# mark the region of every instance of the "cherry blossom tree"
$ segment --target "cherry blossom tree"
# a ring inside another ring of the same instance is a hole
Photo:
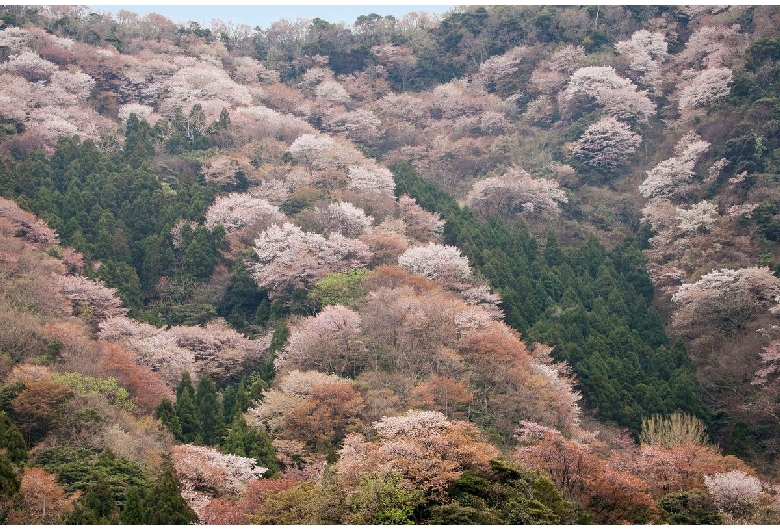
[[[283,437],[304,440],[310,448],[321,451],[340,443],[347,432],[357,430],[362,426],[359,417],[364,407],[364,401],[360,393],[355,388],[351,382],[345,381],[312,386],[308,396],[285,414],[285,423]]]
[[[399,266],[411,273],[423,276],[432,280],[439,281],[446,285],[454,285],[466,282],[470,279],[472,273],[467,258],[463,256],[458,248],[451,246],[433,243],[427,245],[410,248],[399,257],[398,262]]]
[[[277,478],[275,479],[264,479],[249,481],[245,493],[238,499],[223,497],[213,499],[203,511],[199,519],[201,523],[209,525],[227,525],[250,524],[249,518],[250,514],[261,510],[268,495],[289,489],[296,485],[298,481],[291,478]]]
[[[288,144],[301,135],[312,130],[311,126],[299,117],[288,114],[283,114],[265,106],[257,105],[241,106],[232,110],[230,115],[231,119],[230,135],[240,145],[250,141],[259,139],[282,141]],[[267,140],[264,145],[270,145]]]
[[[472,81],[487,92],[496,92],[503,97],[508,97],[516,94],[516,75],[522,63],[528,59],[532,51],[529,47],[521,45],[510,49],[503,54],[491,57],[480,64],[478,72],[473,77]]]
[[[58,236],[45,222],[39,219],[33,214],[22,209],[13,201],[0,196],[0,217],[10,222],[16,231],[15,236],[20,237],[29,242],[44,247],[49,247],[58,243]]]
[[[228,232],[250,225],[255,226],[263,230],[272,224],[278,224],[284,222],[285,216],[276,206],[272,206],[268,201],[245,193],[233,193],[226,196],[218,197],[206,213],[205,227],[212,229],[219,224]]]
[[[6,62],[1,65],[2,69],[16,75],[22,76],[27,80],[32,82],[43,81],[48,81],[58,69],[57,65],[40,57],[38,54],[30,50],[25,50],[20,53],[12,57]]]
[[[270,343],[270,335],[254,339],[248,339],[231,328],[224,320],[218,319],[209,323],[205,328],[184,326],[178,326],[160,330],[148,324],[142,323],[123,317],[108,319],[101,324],[100,339],[118,341],[131,349],[135,354],[136,362],[153,370],[172,388],[180,381],[182,372],[188,372],[196,378],[202,372],[208,372],[215,380],[220,381],[241,370],[243,362],[250,358],[257,358],[266,354]]]
[[[169,118],[173,118],[176,110],[180,109],[186,116],[195,104],[200,104],[205,112],[207,121],[211,122],[218,118],[219,114],[223,108],[230,108],[234,105],[249,105],[252,99],[248,89],[232,80],[223,68],[202,60],[196,60],[194,64],[182,67],[174,75],[161,82],[160,88],[164,91],[165,97],[159,102],[159,112]]]
[[[774,314],[780,312],[780,278],[776,277],[768,267],[750,267],[741,269],[725,269],[715,270],[703,276],[696,282],[683,284],[671,298],[677,307],[672,319],[674,326],[680,329],[690,329],[694,326],[715,324],[719,329],[729,332],[742,327],[752,319],[762,313],[768,312]]]
[[[356,238],[371,231],[371,227],[373,223],[373,217],[366,215],[364,211],[348,202],[340,202],[336,203],[330,203],[326,208],[316,207],[314,211],[319,225],[323,229],[325,233],[339,233],[345,237]]]
[[[483,310],[494,320],[503,320],[504,313],[500,306],[502,302],[500,295],[491,291],[488,285],[484,284],[468,288],[460,293],[465,302],[470,305],[475,306]]]
[[[573,73],[585,61],[586,55],[584,47],[567,44],[560,49],[553,53],[550,59],[552,69],[558,71],[569,74]]]
[[[353,376],[359,372],[364,362],[364,346],[360,337],[361,331],[361,319],[359,314],[341,305],[332,305],[324,308],[317,316],[308,318],[292,329],[287,345],[277,356],[274,361],[274,367],[278,370],[284,367],[315,370],[329,374],[334,374],[342,376],[349,374]]]
[[[329,101],[341,103],[347,103],[351,100],[349,93],[336,80],[326,80],[318,84],[315,90],[315,94],[318,99],[323,99]]]
[[[284,181],[280,179],[268,179],[262,181],[259,186],[253,187],[250,193],[252,196],[260,198],[275,206],[280,206],[286,201],[290,194],[290,186]]]
[[[390,93],[381,98],[374,106],[377,112],[380,117],[390,118],[390,121],[402,120],[416,126],[421,126],[426,124],[430,120],[430,115],[426,110],[426,106],[421,98],[407,93],[395,94],[397,93]]]
[[[417,69],[418,60],[410,47],[402,45],[399,46],[389,43],[373,47],[371,50],[381,64],[391,73],[397,76],[401,82],[401,92],[406,92],[406,85]]]
[[[324,125],[325,130],[333,133],[340,134],[356,142],[369,146],[377,146],[383,134],[382,129],[382,121],[370,110],[361,108],[335,116]]]
[[[540,390],[539,402],[543,402],[544,394],[552,394],[556,397],[548,398],[553,406],[548,407],[553,413],[549,419],[545,418],[550,424],[557,425],[563,428],[575,428],[579,426],[581,417],[581,408],[579,403],[582,398],[581,393],[576,388],[576,381],[570,365],[565,362],[555,362],[551,355],[553,347],[536,343],[532,353],[533,359],[531,363],[531,371],[545,379],[544,390]]]
[[[253,458],[249,458],[226,454],[222,454],[212,448],[188,444],[175,446],[170,450],[177,476],[182,484],[182,496],[199,517],[214,496],[242,493],[246,488],[248,482],[261,478],[267,469],[259,466]]]
[[[363,190],[375,190],[392,195],[395,188],[395,184],[392,173],[386,168],[376,165],[353,165],[348,168],[348,186],[350,189]]]
[[[685,48],[675,57],[675,61],[682,65],[696,69],[709,68],[718,68],[723,66],[729,54],[740,50],[744,45],[739,40],[739,33],[736,27],[728,27],[716,25],[703,25],[693,32],[686,43]]]
[[[660,65],[666,58],[668,54],[668,45],[662,33],[653,33],[643,29],[635,32],[629,40],[617,42],[615,46],[618,53],[627,56],[630,62],[629,68],[638,74],[643,84],[656,92],[660,89]]]
[[[705,200],[693,205],[689,209],[677,208],[677,218],[679,222],[679,229],[684,232],[688,232],[707,231],[718,218],[717,206]]]
[[[751,381],[760,391],[753,406],[757,410],[775,419],[778,419],[778,395],[780,391],[780,349],[780,339],[776,338],[780,328],[774,324],[766,328],[762,328],[758,331],[764,335],[772,338],[768,344],[761,349],[760,356],[760,365],[756,370]]]
[[[694,132],[690,132],[682,137],[675,146],[675,156],[659,163],[653,169],[646,171],[647,177],[638,189],[645,198],[658,197],[677,198],[686,194],[690,190],[689,185],[695,173],[694,168],[702,154],[708,150],[710,146],[709,142],[704,141]]]
[[[93,89],[96,83],[94,79],[89,75],[80,71],[58,71],[53,73],[50,79],[51,86],[61,89],[75,96],[80,103],[85,103],[90,96]]]
[[[704,481],[709,492],[713,497],[717,506],[722,510],[736,516],[744,515],[755,505],[763,489],[758,479],[739,470],[735,470],[724,473],[718,473],[704,476]]]
[[[729,84],[733,78],[731,69],[723,67],[721,68],[709,68],[700,72],[694,77],[687,79],[679,95],[679,109],[682,111],[689,109],[707,106],[729,94],[730,90]]]
[[[311,287],[316,281],[333,272],[345,272],[350,269],[363,267],[371,260],[371,253],[365,244],[358,240],[347,238],[335,232],[327,239],[318,234],[306,232],[291,223],[285,223],[281,226],[273,225],[259,235],[255,242],[255,251],[258,257],[258,263],[253,266],[253,276],[259,285],[269,288],[271,295],[277,297],[293,289]]]
[[[119,107],[118,114],[118,118],[125,123],[131,114],[135,114],[139,119],[145,119],[149,122],[149,117],[153,114],[154,110],[151,106],[138,103],[129,103]]]
[[[262,401],[255,406],[247,411],[246,416],[247,424],[256,427],[262,427],[268,431],[274,437],[280,435],[284,426],[284,418],[286,413],[294,408],[303,401],[304,397],[284,392],[277,389],[263,391]]]
[[[411,402],[414,407],[426,410],[438,410],[450,418],[465,419],[465,411],[467,406],[473,399],[473,395],[469,392],[466,382],[453,379],[449,377],[433,374],[425,381],[415,386],[411,392]]]
[[[599,524],[646,523],[653,520],[656,502],[646,493],[648,485],[636,476],[618,469],[601,459],[595,448],[589,446],[589,444],[567,439],[554,430],[536,428],[535,424],[525,424],[523,440],[531,444],[521,446],[514,454],[514,458],[520,465],[538,470],[546,475],[567,498],[577,501],[591,512]]]
[[[125,315],[129,309],[123,307],[120,299],[116,297],[116,289],[105,287],[102,282],[81,276],[60,276],[57,281],[62,293],[72,302],[76,315],[92,315],[99,320]]]
[[[723,473],[740,469],[748,470],[747,466],[732,455],[721,455],[716,447],[696,443],[679,437],[672,445],[664,445],[657,443],[642,443],[637,454],[632,444],[627,455],[620,459],[622,468],[635,474],[644,480],[649,487],[649,491],[656,499],[672,493],[705,488],[703,477],[707,474]]]
[[[398,200],[399,215],[404,225],[404,233],[408,236],[419,241],[425,242],[440,241],[443,231],[445,222],[437,212],[428,212],[418,205],[415,199],[403,194]]]
[[[398,257],[409,247],[407,239],[403,234],[404,230],[403,226],[389,226],[387,222],[383,222],[380,226],[375,228],[368,234],[361,236],[360,240],[366,244],[372,253],[373,257],[369,265],[374,266],[385,264],[396,264]],[[397,225],[400,223],[393,223],[393,225]]]
[[[549,218],[556,217],[560,212],[560,204],[568,202],[565,192],[559,188],[558,183],[553,180],[542,178],[535,179],[526,171],[515,166],[502,175],[481,180],[474,184],[465,201],[479,215],[484,217],[497,216],[508,220],[519,214]]]
[[[16,26],[8,26],[0,31],[0,46],[7,48],[9,53],[18,53],[28,46],[31,36],[27,30]]]
[[[21,76],[5,73],[0,79],[0,116],[7,120],[11,120],[18,124],[23,124],[27,119],[26,108],[33,103],[33,85],[28,82]]]
[[[613,171],[626,161],[630,155],[634,153],[641,143],[641,135],[632,132],[630,126],[610,117],[606,117],[588,127],[580,139],[575,142],[571,150],[573,154],[595,168],[607,171]]]
[[[266,429],[277,441],[286,434],[295,434],[290,431],[284,431],[288,426],[288,418],[291,412],[297,409],[304,401],[318,393],[318,389],[329,387],[333,385],[347,385],[351,387],[351,382],[334,374],[328,374],[314,370],[302,371],[288,367],[275,381],[275,387],[262,392],[262,399],[246,412],[245,417],[249,425]],[[302,440],[292,440],[288,440],[292,445],[304,443]],[[285,462],[281,456],[280,460],[284,466],[290,467],[293,462]],[[299,449],[303,455],[307,452],[302,445]],[[299,450],[289,449],[285,453],[294,453]],[[304,408],[312,405],[311,400]],[[294,421],[301,422],[300,417]]]
[[[303,161],[307,166],[311,166],[315,158],[318,153],[329,148],[333,145],[333,140],[329,137],[323,135],[319,136],[307,133],[300,136],[290,145],[289,150],[290,154],[294,157]]]
[[[620,119],[644,124],[656,112],[655,105],[647,97],[645,91],[637,91],[637,87],[629,80],[619,76],[612,67],[607,66],[603,67],[590,66],[581,68],[574,72],[563,95],[564,101],[571,101],[580,96],[592,99],[599,105],[603,106],[609,116]]]
[[[232,76],[235,81],[241,84],[264,83],[273,83],[279,81],[279,75],[277,71],[268,69],[263,63],[251,57],[245,56],[233,58],[233,71]]]
[[[363,435],[351,434],[347,436],[339,453],[337,468],[339,480],[348,494],[356,491],[362,477],[374,475],[384,476],[390,473],[400,473],[411,486],[422,489],[431,499],[445,499],[448,486],[460,477],[464,469],[489,470],[489,460],[498,456],[498,451],[492,446],[479,440],[478,430],[471,424],[461,421],[449,421],[441,412],[427,411],[410,411],[402,416],[384,417],[373,425],[378,437],[372,441],[366,441]]]

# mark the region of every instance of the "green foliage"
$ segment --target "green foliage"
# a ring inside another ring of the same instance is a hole
[[[347,306],[352,306],[366,296],[366,292],[362,285],[362,280],[368,275],[370,271],[366,269],[353,269],[345,273],[334,273],[327,276],[318,281],[308,295],[320,308],[329,305],[335,305],[339,304]]]
[[[502,296],[506,322],[530,340],[555,345],[553,356],[572,365],[588,408],[601,420],[628,428],[638,435],[642,418],[655,414],[666,414],[679,410],[706,419],[708,413],[702,402],[690,360],[682,344],[669,345],[660,316],[653,308],[653,286],[646,271],[644,259],[635,239],[629,238],[611,250],[606,249],[593,236],[579,248],[561,249],[554,237],[548,236],[543,249],[521,221],[511,226],[500,220],[478,221],[468,208],[461,209],[453,198],[416,175],[407,163],[398,163],[394,169],[397,194],[410,194],[424,209],[440,212],[446,220],[444,231],[445,243],[458,246],[476,271],[485,277]]]
[[[401,484],[401,476],[392,473],[384,476],[366,476],[361,478],[358,489],[349,499],[351,511],[354,515],[354,524],[388,524],[393,525],[414,524],[413,516],[416,508],[423,503],[425,496],[423,491],[415,489],[411,490]]]
[[[17,381],[4,385],[0,385],[0,411],[5,411],[9,410],[11,401],[20,393],[24,390],[25,386],[22,381]]]
[[[248,427],[242,414],[237,414],[234,419],[223,442],[220,447],[224,453],[253,458],[263,467],[268,469],[264,476],[268,478],[272,478],[279,474],[279,465],[270,437],[265,430]]]
[[[695,489],[687,491],[672,493],[659,500],[658,505],[661,510],[662,520],[666,524],[689,525],[701,525],[705,524],[712,525],[724,523],[721,516],[710,494],[706,490]]]
[[[211,230],[199,225],[193,229],[189,225],[185,225],[181,232],[181,247],[183,251],[182,265],[180,274],[201,281],[208,280],[218,261],[219,251],[222,247],[222,241],[224,237],[224,230],[220,225]]]
[[[271,306],[267,291],[258,287],[257,283],[251,276],[246,261],[239,258],[234,265],[224,294],[217,309],[217,314],[222,317],[240,332],[250,332],[268,325],[271,315]]]
[[[5,412],[0,411],[0,454],[9,460],[13,464],[17,465],[24,464],[28,458],[27,448],[23,437],[19,429],[11,420]]]
[[[312,207],[316,202],[324,198],[323,193],[318,189],[311,187],[302,187],[295,190],[285,201],[280,208],[282,212],[289,216],[293,216],[308,208]]]
[[[135,408],[135,404],[132,400],[128,391],[124,387],[120,386],[114,377],[101,378],[97,378],[78,373],[60,373],[54,372],[52,375],[52,380],[67,384],[75,393],[84,396],[88,396],[101,395],[111,404],[125,410],[131,411]]]
[[[181,440],[182,436],[181,424],[173,404],[170,399],[165,397],[155,409],[155,418],[160,420],[171,432],[177,440]]]
[[[177,399],[175,408],[181,429],[181,441],[188,443],[196,442],[201,434],[200,420],[199,420],[195,397],[195,390],[191,383],[189,374],[186,372],[182,375],[182,379],[176,389]]]
[[[216,388],[214,382],[208,374],[203,374],[198,383],[195,395],[195,403],[197,411],[197,416],[200,421],[198,433],[200,439],[204,445],[217,445],[221,440],[225,433],[225,428],[223,416],[219,402],[218,403]]]
[[[165,459],[159,472],[154,478],[144,504],[144,524],[168,525],[190,524],[197,521],[197,516],[181,496],[181,484],[177,477],[171,459]]]
[[[107,481],[105,477],[101,475],[97,475],[95,482],[88,485],[83,496],[77,502],[75,509],[67,516],[66,520],[67,524],[78,525],[117,524],[119,521],[119,509],[112,495]]]
[[[48,222],[59,234],[62,243],[82,252],[88,262],[98,261],[102,264],[95,274],[109,286],[117,288],[120,297],[133,314],[142,314],[143,307],[156,295],[155,288],[161,278],[181,275],[200,281],[207,279],[219,258],[223,235],[220,230],[209,231],[202,227],[195,230],[180,249],[174,248],[170,231],[180,219],[200,221],[218,191],[214,185],[204,183],[188,172],[180,172],[164,184],[161,177],[152,172],[149,162],[155,154],[150,143],[156,131],[143,121],[131,116],[127,126],[128,137],[123,152],[102,152],[90,141],[67,137],[61,139],[54,153],[49,158],[40,151],[31,151],[11,166],[0,185],[0,191]]]
[[[90,482],[93,469],[90,463],[96,461],[96,456],[94,452],[86,448],[70,446],[56,446],[40,451],[31,462],[34,467],[43,467],[47,471],[56,475],[58,481],[64,488],[66,492],[71,493],[86,486]]]
[[[299,525],[304,524],[333,525],[341,523],[349,508],[343,492],[339,487],[332,472],[327,469],[321,482],[304,481],[292,487],[279,492],[267,492],[261,509],[254,513],[247,514],[251,524],[270,524]]]
[[[13,496],[19,489],[21,483],[13,463],[9,457],[2,451],[0,451],[0,503],[4,500]],[[0,523],[2,523],[5,515],[3,511],[3,506],[0,504]]]
[[[149,478],[143,468],[136,462],[114,455],[109,449],[99,454],[87,448],[70,446],[55,446],[43,450],[37,454],[32,463],[34,467],[42,467],[47,471],[56,475],[58,482],[68,494],[80,490],[85,493],[91,490],[100,489],[100,495],[109,495],[117,507],[124,504],[128,488],[132,486],[142,489],[148,486]],[[88,512],[82,516],[91,517]]]
[[[155,154],[150,125],[144,120],[140,120],[134,112],[128,118],[125,131],[125,142],[123,150],[124,157],[132,167],[137,167],[150,158]]]
[[[120,515],[120,523],[124,525],[139,525],[145,523],[143,504],[139,489],[135,486],[128,487],[125,503]]]
[[[470,470],[464,471],[461,477],[452,484],[449,493],[452,502],[446,505],[431,507],[429,523],[434,524],[571,524],[579,521],[580,515],[573,505],[560,494],[549,480],[537,474],[514,467],[503,461],[493,460],[490,473],[481,473]]]

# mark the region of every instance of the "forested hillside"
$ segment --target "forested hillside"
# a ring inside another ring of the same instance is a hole
[[[780,234],[780,9],[773,6],[463,7],[438,16],[415,12],[398,19],[367,13],[348,25],[317,20],[279,20],[263,30],[233,21],[178,25],[159,15],[93,13],[82,7],[0,6],[0,517],[0,522],[51,524],[391,524],[779,523]]]

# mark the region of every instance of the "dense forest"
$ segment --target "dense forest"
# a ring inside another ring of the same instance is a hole
[[[780,178],[780,9],[774,6],[489,6],[456,8],[440,16],[415,11],[399,19],[366,13],[351,24],[279,19],[264,30],[229,20],[179,25],[157,14],[91,12],[87,7],[1,6],[0,11],[0,489],[0,522],[14,524],[619,524],[780,524]]]

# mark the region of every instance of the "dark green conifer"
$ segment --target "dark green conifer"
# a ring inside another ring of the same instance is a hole
[[[265,430],[252,428],[247,425],[243,415],[238,414],[233,421],[222,445],[223,452],[256,459],[259,465],[269,468],[264,477],[274,477],[279,471],[279,466],[270,437]]]
[[[208,374],[204,374],[198,382],[195,398],[197,413],[199,419],[202,442],[207,445],[216,445],[220,443],[221,439],[224,435],[225,428],[221,408],[217,396],[216,388],[214,382]]]
[[[119,521],[119,510],[115,500],[112,494],[112,490],[108,481],[105,476],[101,474],[96,474],[96,481],[88,486],[83,496],[79,501],[75,510],[68,515],[67,520],[67,524],[85,524],[94,525],[117,524]]]
[[[191,384],[182,388],[180,393],[177,391],[178,396],[176,406],[176,414],[179,420],[181,431],[181,440],[187,443],[195,442],[201,435],[201,430],[195,403],[194,391]]]
[[[138,487],[134,486],[130,486],[127,490],[125,502],[124,506],[121,512],[120,522],[125,525],[139,525],[147,523],[144,517],[144,509],[143,504]]]
[[[171,432],[177,440],[181,440],[182,434],[182,428],[175,408],[170,399],[166,397],[160,403],[155,410],[155,418],[160,420]]]
[[[5,412],[0,411],[0,453],[4,453],[11,463],[19,465],[26,462],[28,457],[26,445],[23,437],[21,433]]]
[[[171,459],[165,459],[161,469],[147,498],[145,509],[144,519],[146,524],[163,525],[170,525],[189,524],[197,521],[197,516],[181,496],[181,484],[177,477]]]

